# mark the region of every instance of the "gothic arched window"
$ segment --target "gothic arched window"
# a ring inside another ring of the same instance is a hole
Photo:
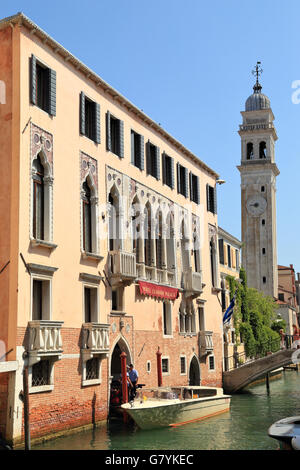
[[[85,181],[82,186],[83,191],[82,196],[82,204],[83,211],[82,209],[83,225],[83,247],[84,251],[92,253],[92,221],[91,198],[91,191],[87,181]]]
[[[45,219],[44,202],[44,168],[42,164],[39,156],[33,161],[33,168],[34,172],[33,177],[33,237],[36,239],[44,240],[45,233],[44,226]]]
[[[162,269],[162,214],[160,210],[157,217],[156,234],[156,238],[155,242],[156,248],[156,266],[158,269]]]
[[[145,207],[145,214],[144,212],[145,217],[144,222],[144,255],[145,265],[150,266],[151,266],[152,257],[151,246],[151,235],[152,231],[151,214],[151,208],[149,204]]]

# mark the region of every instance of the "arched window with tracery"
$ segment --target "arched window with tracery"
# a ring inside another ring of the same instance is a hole
[[[32,230],[34,239],[45,240],[45,210],[44,203],[45,205],[44,176],[44,168],[42,164],[41,160],[38,155],[33,162],[33,219]]]
[[[82,186],[82,206],[83,228],[83,248],[85,252],[92,252],[92,219],[91,196],[91,189],[86,179]]]
[[[155,242],[156,250],[156,266],[158,269],[162,269],[162,220],[162,215],[161,211],[159,211],[156,218],[157,222],[156,227],[156,238]]]
[[[152,262],[151,242],[152,234],[152,226],[151,213],[151,209],[150,204],[147,204],[144,211],[144,255],[145,265],[150,266],[151,266]]]

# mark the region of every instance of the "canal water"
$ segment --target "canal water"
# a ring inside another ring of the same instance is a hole
[[[277,441],[268,437],[267,432],[270,425],[278,420],[289,416],[300,415],[300,372],[287,370],[282,373],[281,377],[270,381],[270,390],[268,394],[265,383],[249,387],[243,393],[232,396],[230,412],[199,422],[175,428],[170,428],[148,431],[142,431],[133,426],[129,428],[124,426],[122,421],[112,420],[105,426],[52,440],[31,448],[41,450],[163,450],[273,450],[278,448]]]

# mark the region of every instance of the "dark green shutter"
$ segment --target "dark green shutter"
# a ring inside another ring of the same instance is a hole
[[[49,77],[49,114],[53,116],[57,115],[56,114],[56,71],[51,69],[48,69]]]
[[[219,239],[219,259],[220,263],[224,265],[224,241],[223,239]]]
[[[80,133],[83,135],[85,135],[85,95],[82,91],[80,94]]]
[[[155,176],[157,180],[160,180],[160,148],[156,146],[155,149],[155,157],[156,155],[155,162]]]
[[[148,140],[146,144],[146,162],[147,174],[151,174],[151,164],[150,147],[150,141]]]
[[[140,138],[140,169],[143,170],[144,170],[144,136],[141,135]]]
[[[100,104],[99,104],[95,102],[94,105],[94,139],[97,144],[100,144],[101,140],[100,120]]]
[[[194,201],[198,204],[200,204],[200,181],[198,175],[196,178],[196,201]]]
[[[171,156],[170,160],[171,162],[171,188],[174,189],[174,160]]]
[[[120,120],[119,121],[119,157],[124,158],[124,121]]]
[[[209,190],[209,186],[210,185],[206,184],[206,188],[207,204],[207,211],[210,211],[210,197]]]
[[[217,214],[217,194],[216,185],[213,189],[214,193],[214,206],[213,208],[214,214]]]
[[[131,130],[131,162],[134,166],[135,164],[135,134],[133,130]]]
[[[111,112],[107,111],[106,116],[106,147],[108,151],[111,151],[111,137],[110,120],[110,113]]]
[[[185,172],[185,184],[184,193],[185,193],[184,195],[187,199],[188,197],[188,172],[187,168],[184,168]]]
[[[30,59],[30,100],[32,104],[36,105],[37,102],[36,97],[36,57],[32,54],[31,58]]]
[[[180,192],[180,182],[181,184],[180,179],[180,165],[177,161],[177,190],[179,194]]]
[[[189,172],[189,178],[190,194],[190,200],[193,201],[193,176],[192,172]]]
[[[166,177],[166,155],[164,151],[162,154],[162,182],[163,184],[167,184]]]

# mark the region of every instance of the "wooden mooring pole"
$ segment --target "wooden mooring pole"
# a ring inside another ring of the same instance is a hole
[[[269,394],[270,389],[269,378],[269,373],[267,373],[266,376],[266,385],[267,391]]]

